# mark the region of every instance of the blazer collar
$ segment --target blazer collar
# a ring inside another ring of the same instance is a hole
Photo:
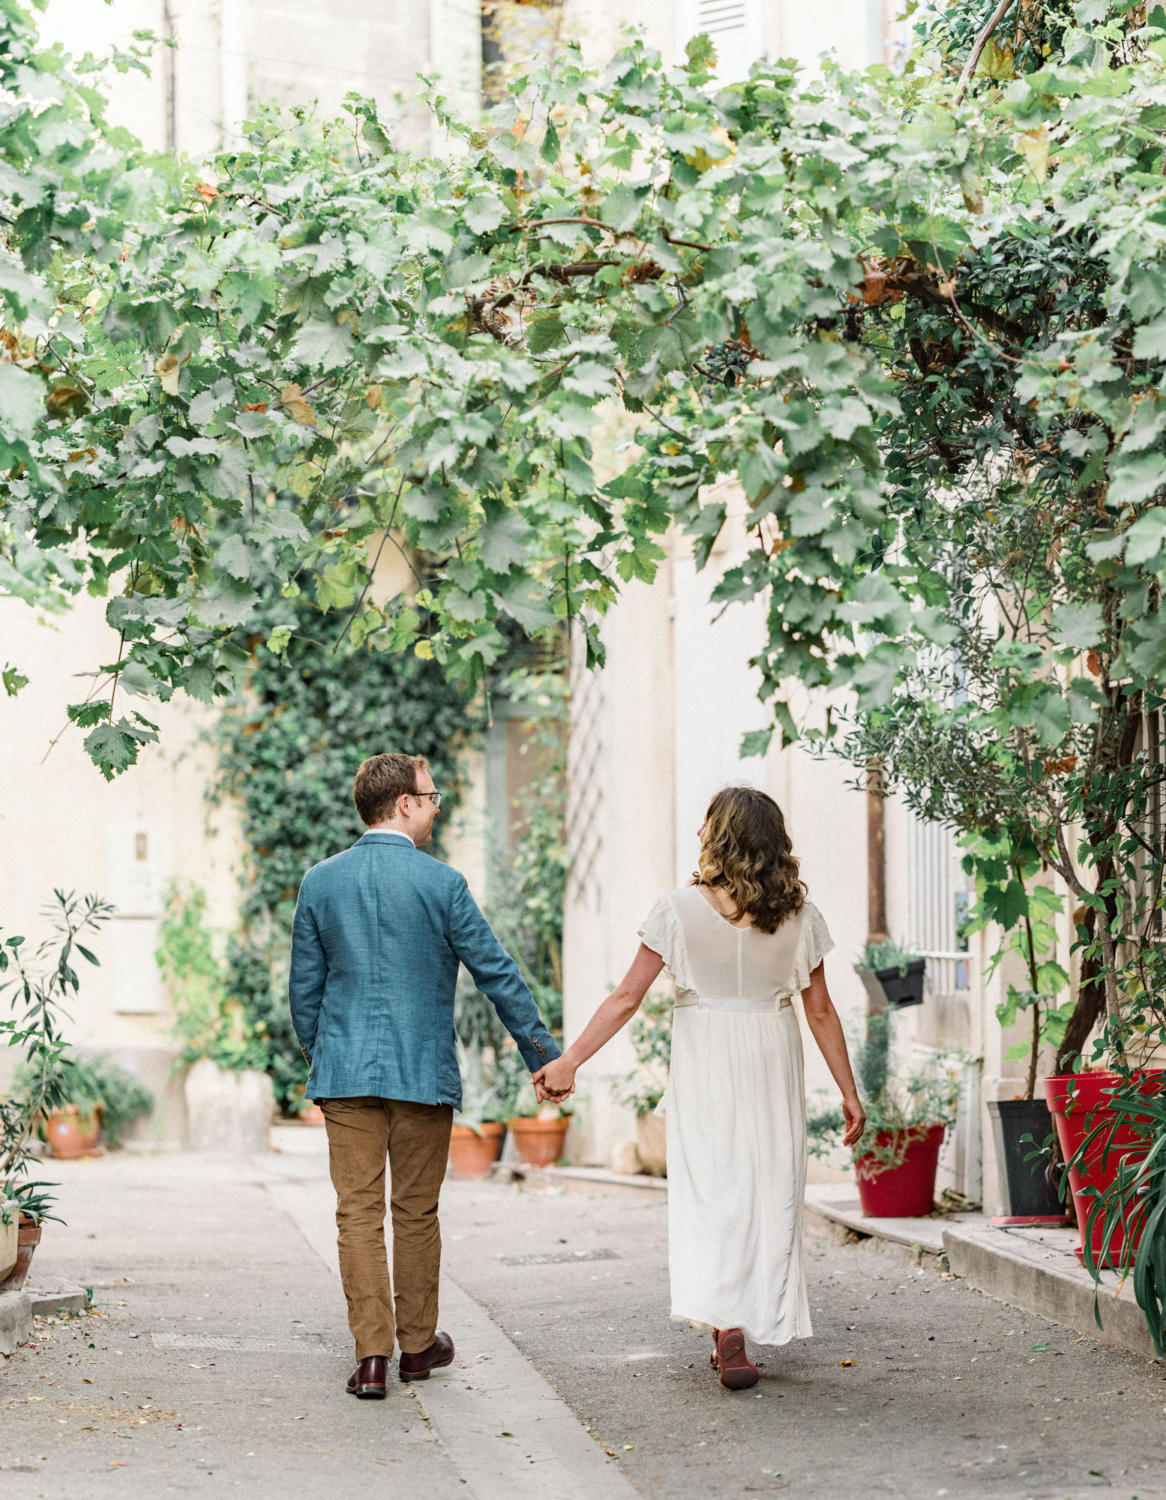
[[[382,830],[368,830],[357,842],[356,846],[365,842],[372,841],[393,846],[398,846],[413,853],[417,847],[409,839],[393,832]]]

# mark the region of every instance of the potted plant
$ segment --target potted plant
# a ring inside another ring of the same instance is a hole
[[[462,1110],[455,1113],[450,1142],[450,1166],[453,1177],[458,1180],[478,1180],[490,1177],[494,1166],[500,1157],[504,1141],[506,1126],[504,1122],[484,1119],[480,1112]]]
[[[902,943],[886,940],[881,942],[868,941],[854,967],[866,990],[873,1010],[880,1011],[887,1005],[906,1006],[922,1004],[926,962]]]
[[[9,1187],[17,1213],[16,1256],[15,1261],[6,1278],[0,1281],[0,1292],[22,1288],[27,1280],[32,1259],[41,1239],[44,1221],[50,1219],[59,1223],[63,1222],[58,1216],[48,1211],[56,1201],[48,1189],[58,1184],[26,1181]]]
[[[528,1168],[541,1168],[554,1165],[562,1158],[565,1140],[573,1112],[570,1108],[549,1102],[538,1104],[534,1096],[533,1087],[529,1087],[529,1099],[520,1099],[519,1112],[508,1120],[507,1126],[514,1138],[516,1152],[520,1161]]]
[[[1078,1082],[1095,1078],[1105,1090],[1107,1102],[1090,1114],[1086,1099],[1078,1098],[1078,1115],[1095,1121],[1066,1162],[1081,1225],[1081,1260],[1100,1287],[1102,1267],[1120,1266],[1123,1281],[1132,1269],[1134,1295],[1145,1317],[1158,1359],[1166,1355],[1166,1263],[1163,1258],[1166,1221],[1166,1092],[1162,1088],[1162,1074],[1135,1069],[1110,1088],[1105,1083],[1116,1075],[1078,1075]],[[1095,1316],[1101,1325],[1100,1300],[1095,1298]]]
[[[1024,990],[1010,984],[1006,1000],[995,1009],[1001,1027],[1009,1028],[1027,1011],[1030,1015],[1030,1036],[1004,1053],[1007,1060],[1028,1059],[1024,1092],[1011,1099],[986,1101],[992,1123],[1003,1211],[1008,1217],[1064,1219],[1064,1211],[1053,1173],[1046,1169],[1047,1153],[1041,1149],[1053,1134],[1053,1120],[1046,1098],[1035,1098],[1040,1049],[1047,1042],[1059,1047],[1074,1006],[1070,1003],[1058,1006],[1056,996],[1070,983],[1068,974],[1049,954],[1055,952],[1057,936],[1051,917],[1062,909],[1061,899],[1051,890],[1040,885],[1025,892],[1024,920],[995,955],[988,971],[989,977],[1007,951],[1015,952],[1025,961],[1030,983]],[[1023,889],[1026,869],[1016,867],[1018,886]]]
[[[75,1101],[70,1101],[49,1112],[37,1131],[48,1146],[50,1155],[56,1159],[71,1160],[101,1152],[98,1143],[101,1128],[99,1100],[87,1107]]]
[[[57,1104],[46,1112],[38,1131],[56,1159],[75,1159],[98,1150],[99,1135],[112,1148],[120,1146],[123,1128],[134,1120],[153,1112],[154,1096],[130,1073],[101,1054],[88,1058],[80,1057],[67,1047],[57,1062]],[[18,1072],[19,1083],[28,1081]]]
[[[1146,1206],[1137,1190],[1146,1185],[1166,1142],[1159,1139],[1154,1128],[1156,1100],[1162,1091],[1162,1069],[1104,1070],[1047,1077],[1043,1081],[1073,1199],[1080,1237],[1077,1256],[1088,1268],[1130,1264],[1136,1254]]]
[[[22,1285],[46,1219],[53,1201],[48,1189],[56,1185],[27,1179],[34,1157],[30,1144],[40,1122],[62,1103],[61,1063],[68,1050],[60,1035],[59,1020],[63,1000],[79,991],[80,982],[71,962],[74,950],[94,966],[99,960],[79,941],[82,934],[100,929],[112,910],[95,896],[81,898],[55,890],[51,912],[53,932],[37,949],[37,963],[27,963],[22,956],[23,938],[15,935],[0,942],[0,974],[15,969],[15,980],[2,981],[0,988],[13,987],[11,1002],[14,1008],[23,1000],[23,1015],[0,1021],[0,1034],[23,1050],[18,1082],[0,1100],[0,1201],[18,1203],[17,1261],[0,1288]]]
[[[518,1087],[503,1095],[502,1101],[508,1108],[507,1127],[513,1137],[518,1158],[526,1167],[539,1168],[555,1165],[561,1158],[573,1111],[570,1107],[547,1102],[540,1104],[521,1059],[514,1049],[515,1062],[508,1062],[509,1050],[498,1059],[503,1068],[509,1067]]]
[[[897,1081],[892,1070],[893,1010],[885,1009],[868,1017],[865,1037],[854,1050],[855,1072],[868,1119],[863,1136],[852,1152],[863,1214],[868,1217],[925,1217],[933,1211],[938,1157],[947,1128],[955,1121],[959,1082],[952,1075],[911,1074]],[[812,1149],[817,1155],[841,1139],[842,1115],[836,1108],[808,1115],[807,1130]]]
[[[18,1262],[18,1227],[20,1214],[19,1203],[16,1199],[0,1198],[0,1290],[14,1273]]]
[[[638,1066],[626,1076],[619,1098],[636,1112],[638,1157],[644,1174],[661,1177],[667,1176],[666,1134],[664,1117],[656,1112],[667,1089],[672,1033],[672,1002],[665,997],[649,994],[645,999],[631,1026],[631,1038]]]
[[[206,894],[193,886],[185,895],[175,883],[169,891],[156,961],[170,988],[176,1018],[175,1035],[182,1045],[177,1066],[189,1065],[184,1082],[189,1144],[198,1151],[258,1152],[267,1149],[274,1105],[270,1046],[262,1023],[253,1023],[241,1002],[229,993],[225,973],[215,951],[213,934],[204,921]]]
[[[512,1108],[520,1079],[509,1080],[512,1067],[503,1059],[510,1056],[522,1062],[516,1050],[499,1058],[494,1070],[496,1077],[493,1083],[487,1082],[483,1049],[476,1045],[466,1046],[459,1036],[457,1043],[459,1066],[462,1076],[463,1108],[455,1113],[450,1145],[450,1168],[455,1180],[477,1180],[488,1178],[501,1154],[506,1129],[505,1120]]]

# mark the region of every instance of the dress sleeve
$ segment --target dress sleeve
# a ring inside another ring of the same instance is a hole
[[[835,946],[824,920],[817,908],[807,901],[803,906],[801,916],[802,925],[795,963],[794,987],[799,992],[808,987],[812,973],[823,959]]]
[[[661,956],[666,970],[675,983],[679,992],[696,992],[689,968],[682,926],[670,896],[666,894],[657,901],[638,930],[638,935],[645,946]]]

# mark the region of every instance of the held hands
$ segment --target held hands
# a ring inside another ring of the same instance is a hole
[[[846,1125],[843,1141],[843,1146],[850,1147],[856,1145],[862,1137],[866,1123],[866,1116],[861,1104],[856,1095],[848,1095],[843,1098],[842,1104]]]
[[[531,1076],[536,1095],[540,1103],[548,1101],[556,1103],[560,1103],[575,1092],[575,1067],[561,1057],[547,1064]]]

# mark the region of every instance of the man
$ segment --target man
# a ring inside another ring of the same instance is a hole
[[[336,1191],[340,1270],[358,1365],[346,1389],[362,1399],[382,1399],[395,1337],[400,1346],[399,1379],[423,1379],[455,1359],[451,1337],[437,1329],[440,1250],[438,1199],[446,1167],[453,1113],[462,1101],[452,1012],[460,961],[494,1005],[532,1073],[559,1055],[514,961],[499,944],[457,871],[419,851],[430,842],[441,799],[423,757],[382,753],[364,761],[353,780],[354,806],[368,830],[353,847],[311,868],[303,880],[294,917],[289,999],[295,1030],[311,1069],[306,1094],[321,1104],[326,1120],[332,1181]],[[393,1269],[390,1281],[384,1238],[386,1157],[391,1175]]]

